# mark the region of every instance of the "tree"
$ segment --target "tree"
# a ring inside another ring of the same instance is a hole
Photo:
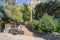
[[[23,14],[23,17],[24,21],[29,21],[30,19],[30,11],[27,4],[21,4],[20,6],[20,10]]]
[[[59,14],[60,16],[60,2],[54,1],[48,1],[50,2],[45,2],[38,4],[35,8],[35,19],[40,19],[44,13],[48,13],[50,15],[55,17],[53,18],[60,18]]]
[[[21,13],[19,8],[16,6],[13,8],[13,13],[8,16],[12,17],[15,21],[16,22],[23,22],[23,17],[22,13]]]
[[[20,11],[19,7],[15,4],[16,2],[16,0],[4,0],[5,9],[7,14],[10,18],[9,17],[9,21],[13,20],[15,20],[13,21],[17,23],[18,22],[22,22],[23,21],[22,14]]]
[[[9,17],[6,15],[5,9],[4,5],[0,5],[0,14],[1,12],[0,17],[0,29],[4,28],[5,23],[7,22]]]

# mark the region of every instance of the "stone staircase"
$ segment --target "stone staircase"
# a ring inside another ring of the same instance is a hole
[[[27,36],[33,36],[33,32],[29,31],[26,27],[27,26],[23,26],[22,29],[24,31],[24,35]]]
[[[24,32],[24,36],[34,37],[34,35],[40,36],[30,31],[25,27],[27,26],[23,26],[22,29]],[[45,40],[42,38],[38,37],[36,38],[40,38],[41,40]]]

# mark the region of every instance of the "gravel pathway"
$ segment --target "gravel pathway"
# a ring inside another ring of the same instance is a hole
[[[45,39],[35,37],[31,37],[20,35],[14,35],[6,33],[0,33],[0,40],[43,40]]]

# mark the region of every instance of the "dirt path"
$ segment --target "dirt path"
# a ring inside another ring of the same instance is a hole
[[[31,37],[20,35],[14,35],[6,33],[0,33],[0,40],[43,40],[45,39],[35,37]]]

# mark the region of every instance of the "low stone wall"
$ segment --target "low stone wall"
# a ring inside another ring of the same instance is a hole
[[[29,27],[24,26],[22,29],[24,30],[24,35],[29,36],[40,37],[41,37],[41,33],[36,30],[33,30]]]
[[[28,30],[33,33],[32,36],[38,37],[42,38],[41,37],[45,39],[46,40],[60,40],[60,35],[56,34],[49,34],[43,35],[39,32],[35,30],[33,30],[29,27],[27,27]]]
[[[47,40],[60,40],[60,35],[54,34],[48,34],[44,36],[44,39]]]

